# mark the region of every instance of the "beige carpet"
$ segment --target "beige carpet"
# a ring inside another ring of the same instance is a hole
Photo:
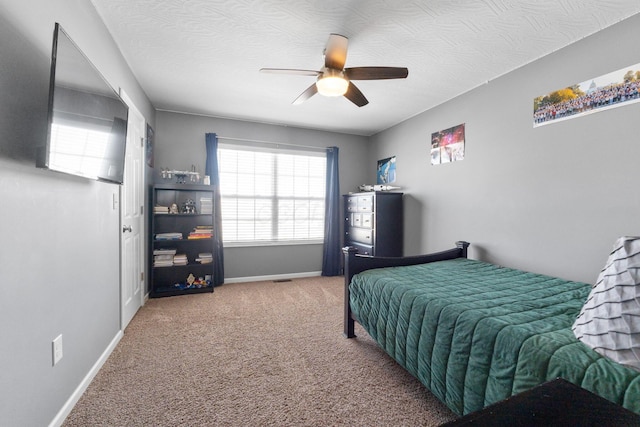
[[[67,419],[64,426],[313,426],[436,426],[456,417],[416,380],[386,355],[357,324],[357,339],[347,339],[342,336],[343,279],[314,277],[278,283],[268,281],[222,285],[212,294],[190,295],[151,300],[139,311],[126,330],[123,338]]]

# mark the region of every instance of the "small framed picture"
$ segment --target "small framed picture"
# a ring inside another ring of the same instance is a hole
[[[463,160],[465,153],[465,124],[461,124],[438,132],[432,133],[431,138],[431,164],[435,165]]]
[[[395,156],[384,159],[377,161],[377,184],[388,184],[396,182],[396,156]]]
[[[146,134],[147,132],[146,139],[146,161],[148,166],[152,168],[154,167],[154,159],[153,146],[154,142],[153,140],[154,136],[154,132],[150,125],[147,123]]]

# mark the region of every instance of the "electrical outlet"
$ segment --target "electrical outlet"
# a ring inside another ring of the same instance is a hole
[[[62,334],[61,334],[53,340],[52,345],[52,356],[53,366],[54,366],[62,359],[63,355],[63,353]]]

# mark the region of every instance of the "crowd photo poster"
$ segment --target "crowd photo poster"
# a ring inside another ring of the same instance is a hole
[[[463,160],[465,153],[465,124],[461,124],[438,132],[432,133],[431,138],[431,164],[435,165]]]
[[[640,63],[581,82],[565,88],[556,90],[545,95],[534,98],[533,127],[536,127],[622,106],[640,102]]]

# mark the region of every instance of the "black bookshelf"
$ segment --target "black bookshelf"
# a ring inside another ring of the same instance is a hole
[[[183,184],[160,184],[153,186],[151,194],[151,228],[149,249],[150,295],[153,298],[198,293],[214,292],[214,232],[214,188],[207,185]]]

